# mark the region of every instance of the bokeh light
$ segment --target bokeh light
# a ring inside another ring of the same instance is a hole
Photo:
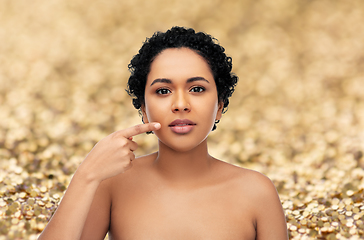
[[[42,1],[0,0],[0,239],[36,239],[59,203],[74,171],[95,143],[112,132],[140,123],[140,118],[125,90],[128,73],[127,65],[144,40],[158,30],[164,31],[175,25],[191,27],[215,36],[233,59],[234,72],[241,78],[227,112],[209,138],[211,154],[227,162],[260,171],[272,179],[278,190],[287,218],[290,239],[362,239],[364,235],[364,30],[364,2],[360,0],[295,0],[239,0],[177,1],[149,0],[106,1],[56,0]],[[144,135],[135,137],[140,146],[136,154],[149,153],[156,150],[156,137]]]

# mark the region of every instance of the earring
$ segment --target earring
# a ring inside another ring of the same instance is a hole
[[[149,131],[147,132],[145,133],[147,134],[153,134],[153,131]],[[142,115],[142,120],[143,124],[145,124],[143,116]]]
[[[217,126],[216,124],[220,122],[220,120],[215,120],[214,127],[213,125],[212,131],[216,130]]]

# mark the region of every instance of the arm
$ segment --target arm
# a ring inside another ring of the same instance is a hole
[[[286,221],[283,209],[277,192],[275,187],[271,181],[265,176],[261,175],[259,180],[257,182],[262,186],[257,192],[256,199],[258,206],[256,214],[256,230],[257,234],[256,239],[259,240],[283,240],[288,239],[288,235]]]
[[[89,210],[83,229],[82,234],[80,240],[97,240],[104,239],[106,234],[109,230],[111,209],[111,201],[112,191],[110,186],[113,180],[107,180],[102,181],[98,188],[93,199],[93,201]]]
[[[135,157],[133,153],[137,148],[137,144],[131,140],[133,136],[149,131],[160,129],[160,124],[149,123],[139,125],[113,133],[100,141],[87,156],[77,170],[58,208],[50,221],[38,239],[40,240],[49,239],[73,240],[80,239],[81,235],[85,237],[87,233],[82,234],[91,206],[99,203],[103,204],[98,211],[93,211],[90,213],[106,217],[105,209],[107,209],[107,201],[108,191],[103,182],[104,180],[117,175],[125,171],[131,167],[131,162]],[[105,235],[105,223],[97,232]],[[89,224],[85,230],[89,230]]]
[[[83,227],[94,196],[99,184],[97,181],[88,178],[86,174],[79,171],[75,173],[75,174],[60,204],[52,218],[38,239],[40,240],[47,239],[80,239]]]

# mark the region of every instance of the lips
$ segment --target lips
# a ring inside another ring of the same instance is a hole
[[[177,119],[175,120],[169,124],[169,127],[176,126],[194,125],[196,125],[195,123],[188,119]]]
[[[180,134],[184,134],[189,132],[193,130],[193,129],[196,124],[192,121],[188,119],[178,119],[176,120],[175,120],[168,125],[171,129],[174,132]]]

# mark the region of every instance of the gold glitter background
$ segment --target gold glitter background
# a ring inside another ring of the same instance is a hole
[[[241,78],[228,111],[210,137],[210,148],[213,155],[226,161],[262,172],[272,179],[278,189],[287,218],[290,239],[364,239],[364,156],[364,0],[257,0],[165,1],[159,0],[107,1],[56,0],[42,1],[0,0],[0,239],[36,239],[60,201],[74,171],[96,142],[112,132],[142,122],[124,90],[128,76],[127,64],[146,38],[158,30],[164,31],[174,25],[192,27],[199,31],[204,31],[216,37],[233,59],[234,72]],[[156,137],[143,135],[135,138],[140,145],[137,155],[156,150]]]

